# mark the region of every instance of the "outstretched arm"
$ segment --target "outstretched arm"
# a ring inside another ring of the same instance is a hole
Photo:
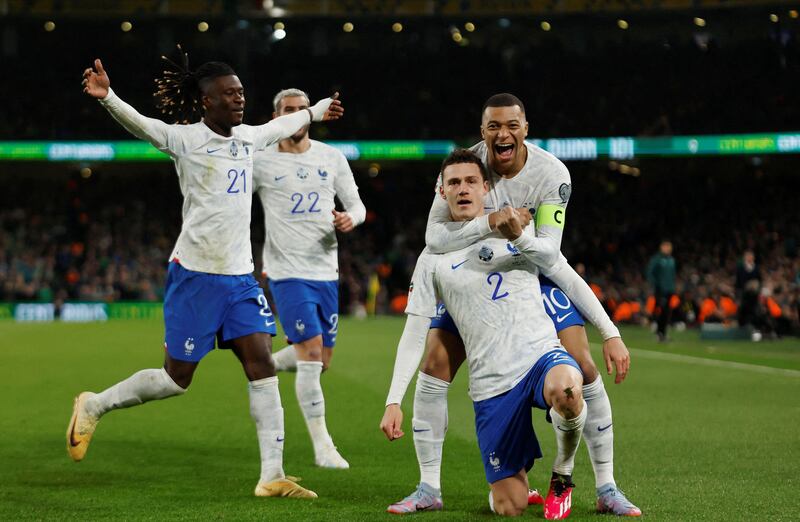
[[[298,111],[275,118],[264,124],[256,127],[255,145],[260,149],[289,137],[313,121],[327,121],[339,119],[343,116],[344,109],[338,98],[338,92],[331,97],[322,99],[306,110]]]
[[[126,130],[138,138],[149,142],[163,152],[171,153],[175,148],[173,126],[167,124],[160,120],[146,117],[137,112],[134,108],[120,99],[110,87],[110,80],[100,59],[95,59],[93,68],[88,68],[84,71],[82,84],[84,92],[93,98],[98,99],[115,120],[119,122]]]

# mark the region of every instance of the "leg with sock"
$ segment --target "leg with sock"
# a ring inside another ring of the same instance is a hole
[[[73,412],[67,432],[67,448],[70,455],[77,462],[84,458],[98,421],[106,413],[112,410],[139,405],[149,401],[161,399],[184,393],[186,390],[176,384],[163,368],[143,370],[99,393],[83,392],[75,400]]]
[[[323,365],[322,361],[307,361],[299,360],[297,364],[297,376],[295,382],[296,395],[305,419],[315,452],[315,461],[318,466],[336,469],[348,469],[349,465],[346,460],[342,458],[335,446],[327,428],[325,416],[325,402],[320,380]]]

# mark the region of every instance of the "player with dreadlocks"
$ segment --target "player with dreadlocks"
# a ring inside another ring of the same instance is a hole
[[[274,363],[271,356],[271,338],[276,332],[274,319],[264,295],[252,274],[254,268],[250,240],[253,153],[291,135],[313,121],[338,119],[344,112],[335,95],[307,109],[256,127],[242,124],[245,101],[242,84],[231,67],[221,62],[208,62],[191,72],[186,54],[182,52],[182,67],[168,61],[171,66],[157,82],[158,107],[181,123],[173,125],[141,115],[110,89],[110,80],[100,60],[83,72],[83,91],[98,101],[126,130],[173,157],[184,199],[182,228],[170,258],[164,301],[165,339],[165,360],[163,368],[143,370],[99,393],[84,392],[77,396],[67,432],[67,449],[73,461],[83,460],[99,419],[107,412],[181,394],[187,390],[200,360],[216,346],[231,349],[240,361],[249,382],[250,411],[256,425],[261,457],[261,474],[254,495],[314,498],[318,496],[285,476],[283,470],[284,420]]]

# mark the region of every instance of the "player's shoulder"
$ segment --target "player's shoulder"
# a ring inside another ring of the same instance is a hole
[[[192,153],[196,152],[207,144],[212,141],[218,136],[212,131],[202,122],[198,122],[190,124],[175,124],[171,125],[172,131],[178,135],[182,143],[185,153]]]
[[[484,141],[480,141],[475,144],[469,147],[469,150],[476,154],[485,164],[487,160],[487,147]]]
[[[315,154],[330,159],[335,159],[347,162],[345,154],[338,148],[332,145],[316,140],[310,139],[311,145],[310,149]]]
[[[527,163],[539,176],[544,175],[554,178],[561,182],[570,183],[570,177],[569,171],[564,163],[553,154],[534,144],[526,141],[525,143],[528,153],[528,158]]]

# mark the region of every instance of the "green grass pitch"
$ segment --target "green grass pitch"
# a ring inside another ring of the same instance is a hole
[[[404,404],[406,437],[389,444],[378,429],[403,318],[379,318],[362,321],[342,320],[333,366],[323,377],[329,429],[352,469],[337,471],[315,469],[310,442],[295,399],[293,374],[280,374],[286,425],[285,470],[319,493],[318,501],[255,498],[251,493],[258,479],[259,461],[254,426],[250,418],[244,374],[232,354],[217,350],[204,360],[187,395],[108,414],[99,425],[86,460],[75,464],[66,456],[64,436],[74,397],[80,390],[101,390],[140,369],[161,365],[162,325],[157,321],[121,321],[96,324],[32,324],[0,323],[0,434],[0,520],[144,520],[391,520],[384,507],[409,493],[419,480],[410,432],[411,389]],[[648,331],[628,327],[623,333],[633,356],[631,374],[622,386],[605,378],[614,413],[616,476],[619,484],[650,520],[797,520],[800,515],[800,341],[759,342],[699,342],[696,332],[676,333],[673,343],[658,346]],[[445,445],[443,474],[444,512],[412,515],[425,520],[489,519],[486,485],[474,435],[472,407],[467,395],[465,367],[450,392],[449,429]],[[577,456],[572,520],[604,520],[611,516],[594,514],[594,480],[583,444]],[[530,473],[532,485],[546,489],[554,443],[552,429],[537,412],[535,423],[545,456]],[[523,516],[543,519],[541,509],[531,509]],[[596,360],[601,364],[599,345],[593,344]]]

